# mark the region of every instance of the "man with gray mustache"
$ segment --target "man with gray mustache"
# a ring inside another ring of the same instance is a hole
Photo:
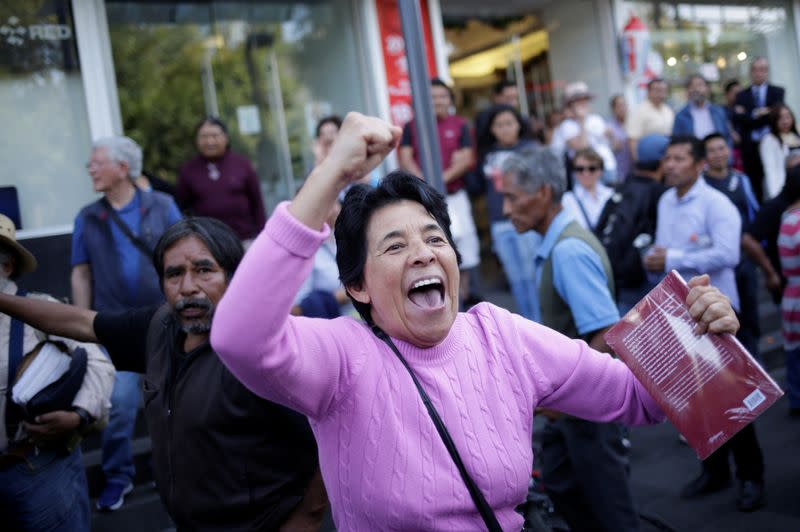
[[[160,497],[179,530],[318,530],[328,502],[319,472],[315,440],[305,416],[256,396],[241,384],[221,362],[208,341],[214,311],[244,253],[240,239],[222,222],[208,218],[188,218],[168,227],[156,246],[152,259],[167,303],[159,307],[141,308],[119,313],[99,312],[68,305],[0,294],[0,313],[8,314],[51,334],[104,344],[117,369],[143,373],[144,411],[152,441],[153,471]]]

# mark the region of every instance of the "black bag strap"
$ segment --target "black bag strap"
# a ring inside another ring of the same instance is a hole
[[[589,230],[593,232],[594,228],[591,223],[590,219],[583,203],[578,197],[573,190],[573,195],[577,203]]]
[[[502,532],[503,530],[498,521],[493,510],[486,500],[479,488],[469,474],[447,429],[427,394],[421,385],[412,369],[388,335],[376,327],[373,327],[373,332],[389,346],[409,373],[434,424],[441,438],[456,466],[485,524],[490,532]]]
[[[11,318],[8,357],[7,389],[6,390],[6,417],[5,421],[7,438],[10,441],[14,435],[16,427],[19,423],[21,416],[20,408],[12,401],[12,390],[19,365],[23,359],[24,339],[24,322],[15,318]],[[18,289],[16,295],[20,297],[25,297],[28,293],[22,289]]]
[[[113,221],[123,233],[134,245],[140,251],[149,259],[152,258],[153,251],[138,237],[136,236],[128,226],[121,218],[117,212],[110,204],[104,196],[101,201],[101,202]]]

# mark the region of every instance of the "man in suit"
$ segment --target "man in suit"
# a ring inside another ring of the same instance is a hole
[[[735,100],[733,119],[742,139],[742,154],[745,173],[750,177],[756,197],[760,200],[762,195],[763,170],[758,148],[760,140],[768,131],[768,118],[770,107],[784,101],[784,88],[768,84],[769,66],[767,59],[759,56],[751,63],[750,73],[752,85],[740,91]]]

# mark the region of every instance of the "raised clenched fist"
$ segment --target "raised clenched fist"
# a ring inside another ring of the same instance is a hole
[[[367,116],[354,112],[349,112],[346,116],[324,163],[334,174],[339,175],[348,183],[356,181],[371,172],[398,144],[402,133],[401,129],[377,118]]]

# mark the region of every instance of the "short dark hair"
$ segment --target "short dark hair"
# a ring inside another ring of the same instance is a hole
[[[668,85],[667,81],[665,79],[658,77],[651,79],[647,84],[647,91],[649,92],[656,83],[663,83]]]
[[[741,83],[736,79],[732,79],[725,83],[724,88],[724,92],[727,94],[734,86],[741,85]]]
[[[612,95],[609,100],[609,106],[612,110],[618,99],[622,99],[624,102],[625,98],[624,95],[620,93],[615,93],[617,94]]]
[[[329,123],[334,124],[337,128],[337,130],[341,128],[342,122],[342,118],[337,115],[330,115],[324,117],[319,120],[316,126],[315,131],[315,136],[317,139],[320,135],[321,130],[323,126]]]
[[[451,87],[448,85],[441,79],[437,77],[431,78],[431,86],[443,87],[447,90],[450,97],[451,103],[454,104],[455,102],[455,95]]]
[[[699,162],[705,159],[705,146],[700,140],[693,136],[689,135],[675,135],[670,138],[668,146],[687,145],[690,147],[690,154],[694,162]]]
[[[727,146],[727,140],[721,133],[717,132],[712,132],[714,133],[709,134],[702,139],[703,147],[707,146],[708,142],[715,139],[719,139],[723,140],[726,144]]]
[[[403,170],[397,170],[390,173],[375,187],[363,184],[354,185],[345,196],[341,212],[335,224],[335,236],[337,248],[336,259],[341,281],[345,287],[358,286],[362,283],[367,254],[367,229],[372,215],[383,207],[405,200],[419,203],[433,217],[444,232],[449,243],[455,251],[459,264],[462,260],[453,239],[450,228],[450,220],[444,196],[423,180]],[[351,299],[360,316],[369,324],[374,326],[370,306]]]
[[[691,83],[696,79],[700,79],[701,80],[708,86],[708,82],[705,77],[699,74],[695,73],[696,74],[689,75],[686,81],[686,87],[688,88]]]
[[[512,87],[517,88],[517,83],[511,80],[505,79],[496,83],[493,87],[493,94],[498,95],[502,93],[506,88]]]
[[[218,117],[209,115],[200,120],[197,124],[195,128],[195,137],[202,126],[206,124],[218,126],[227,138],[229,135],[227,126],[223,120]]]
[[[588,147],[576,151],[572,158],[573,164],[579,158],[586,159],[598,165],[601,170],[605,171],[604,161],[600,154],[592,148]]]
[[[156,270],[160,283],[163,289],[164,261],[164,256],[167,250],[179,241],[189,237],[196,237],[206,246],[215,260],[225,272],[228,281],[232,277],[244,254],[242,243],[230,227],[216,219],[205,217],[189,217],[175,223],[166,230],[157,243],[153,253],[153,264]]]

